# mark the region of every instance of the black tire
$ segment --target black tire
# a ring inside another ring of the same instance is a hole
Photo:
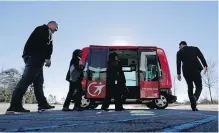
[[[98,105],[95,101],[91,101],[91,100],[85,98],[85,94],[83,94],[82,97],[81,103],[81,107],[84,109],[93,109],[97,108],[99,104]]]
[[[91,109],[96,109],[97,108],[99,104],[98,104],[93,101],[89,104],[88,108]]]
[[[155,104],[152,102],[148,103],[146,103],[146,105],[149,109],[153,109],[156,108]]]
[[[165,94],[161,94],[160,99],[157,99],[153,100],[153,101],[155,108],[160,109],[166,109],[164,108],[168,107],[168,102],[167,98]]]

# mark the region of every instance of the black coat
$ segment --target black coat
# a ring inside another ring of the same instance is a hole
[[[106,86],[107,91],[109,92],[109,90],[113,90],[111,91],[115,93],[123,92],[124,90],[124,88],[126,81],[124,74],[123,70],[122,72],[122,67],[120,63],[119,62],[117,66],[115,62],[109,62],[107,67],[107,71]],[[115,83],[116,79],[117,80],[117,84],[118,86],[117,87]],[[118,87],[119,86],[122,86],[120,87],[118,88]],[[119,89],[120,90],[116,90],[118,89]]]
[[[177,54],[177,74],[181,74],[181,62],[183,63],[182,70],[183,68],[183,73],[187,73],[187,74],[191,73],[192,75],[192,72],[196,71],[200,71],[200,73],[203,69],[203,67],[204,66],[205,67],[207,67],[207,64],[205,59],[202,53],[199,49],[198,47],[189,46],[185,46],[185,47],[178,51]],[[198,57],[200,59],[203,65],[203,66],[202,65],[201,64],[199,60],[198,61]]]
[[[46,24],[36,27],[29,37],[24,47],[23,53],[22,57],[28,56],[32,56],[37,58],[46,59],[50,59],[53,51],[53,44],[50,33],[49,32],[49,28]]]

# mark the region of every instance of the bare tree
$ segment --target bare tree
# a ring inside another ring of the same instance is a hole
[[[13,68],[9,68],[11,69],[3,70],[0,74],[0,85],[5,88],[8,88],[13,89],[16,85],[21,77],[21,75],[19,71]]]
[[[211,91],[212,88],[217,87],[217,84],[218,80],[216,68],[217,66],[216,61],[209,60],[207,61],[208,63],[208,71],[202,76],[203,82],[203,86],[208,88],[209,90],[211,101],[212,105],[213,103],[213,101]]]

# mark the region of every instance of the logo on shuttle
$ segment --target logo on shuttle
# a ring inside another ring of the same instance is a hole
[[[101,93],[105,85],[100,82],[99,83],[95,82],[93,82],[89,84],[87,89],[89,94],[89,95],[94,96],[99,96]],[[96,88],[94,92],[93,89],[93,88]]]

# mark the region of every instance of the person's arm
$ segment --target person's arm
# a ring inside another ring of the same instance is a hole
[[[202,64],[203,64],[204,67],[208,67],[205,59],[202,53],[198,47],[196,47],[196,50],[198,58],[200,59]]]
[[[51,44],[46,46],[45,60],[46,63],[45,66],[50,67],[51,65],[51,57],[53,50],[53,45]]]
[[[122,69],[122,66],[120,62],[119,64],[119,71],[121,75],[121,77],[124,82],[125,84],[126,82],[126,80],[124,72]],[[134,64],[133,65],[134,67]]]
[[[177,67],[177,75],[181,75],[181,60],[182,62],[180,52],[179,50],[177,53],[177,61],[176,59]]]
[[[115,84],[115,79],[117,75],[115,66],[110,63],[109,63],[107,67],[107,72],[106,70],[107,78],[107,82],[106,80],[107,83],[112,85]]]
[[[126,80],[124,72],[121,70],[121,77],[123,80],[125,84],[126,82]]]
[[[51,44],[46,46],[46,57],[45,58],[49,60],[51,59],[51,56],[53,52],[53,42],[51,42]]]

